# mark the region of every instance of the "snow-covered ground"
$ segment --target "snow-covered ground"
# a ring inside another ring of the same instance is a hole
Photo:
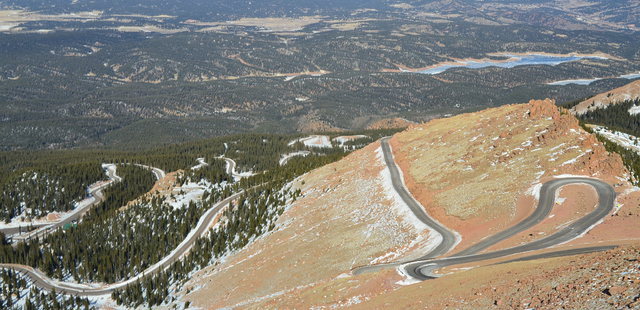
[[[635,106],[635,105],[631,107],[628,111],[628,113],[632,116],[639,114],[640,114],[640,106]]]
[[[547,85],[557,86],[558,85],[567,85],[571,84],[582,85],[588,85],[595,81],[602,80],[602,78],[594,78],[592,79],[575,79],[561,80],[553,82],[547,83]]]
[[[105,170],[108,177],[110,179],[117,182],[121,181],[122,179],[121,177],[117,175],[117,168],[115,164],[106,163],[101,165],[104,170]]]
[[[254,175],[257,174],[252,171],[244,171],[246,172],[234,173],[233,176],[235,182],[236,180],[236,182],[243,178],[249,177]]]
[[[174,256],[176,252],[185,247],[189,241],[203,225],[210,225],[210,223],[205,223],[205,219],[213,212],[215,212],[217,207],[225,201],[224,199],[223,202],[219,202],[211,206],[201,217],[196,225],[176,248],[158,262],[148,267],[142,272],[133,277],[123,281],[111,284],[97,283],[79,283],[71,282],[66,280],[62,281],[50,278],[37,269],[28,267],[31,271],[40,275],[43,280],[51,285],[59,287],[65,287],[85,289],[94,289],[99,288],[104,289],[109,288],[120,289],[138,280],[146,275],[152,274],[155,270],[159,268]],[[204,191],[203,188],[209,188],[217,186],[224,186],[227,184],[212,184],[204,181],[199,183],[188,183],[180,189],[190,191],[183,194],[179,194],[177,200],[170,204],[181,203],[180,208],[184,203],[188,203],[193,196],[192,193],[195,192]],[[98,305],[105,305],[114,306],[112,301],[108,294],[96,297],[91,297],[90,300]],[[186,253],[190,248],[194,245],[188,245]],[[234,196],[239,196],[239,193]]]
[[[620,78],[631,79],[635,79],[640,78],[640,72],[636,73],[634,73],[622,75],[621,74]]]
[[[204,158],[198,158],[196,159],[199,164],[195,166],[192,167],[191,170],[197,170],[203,167],[208,166],[208,163],[206,163]]]
[[[279,161],[279,165],[282,166],[286,164],[290,158],[297,156],[307,156],[311,153],[308,151],[296,151],[298,152],[294,152],[282,155],[281,159]]]
[[[46,225],[56,221],[49,220],[45,217],[35,219],[31,219],[30,221],[26,220],[26,210],[19,215],[13,218],[10,222],[6,223],[4,222],[0,222],[0,230],[5,229],[16,228],[21,227],[25,228],[25,232],[29,226],[34,226]],[[50,214],[56,216],[56,218],[60,216],[64,216],[65,213],[55,212]]]
[[[198,181],[197,183],[193,182],[189,182],[180,187],[174,188],[172,192],[174,199],[168,199],[167,201],[170,205],[176,209],[179,209],[189,205],[190,202],[194,202],[201,201],[203,195],[205,191],[213,188],[217,188],[219,189],[223,188],[227,185],[225,181],[219,184],[213,184],[208,181],[203,179]]]
[[[392,201],[392,205],[393,210],[396,214],[413,228],[418,237],[409,244],[398,250],[389,252],[371,261],[372,264],[378,263],[382,261],[397,260],[399,257],[406,256],[408,250],[413,249],[417,246],[420,248],[415,253],[426,253],[431,251],[441,243],[443,236],[418,219],[404,202],[393,186],[389,169],[384,162],[384,156],[380,147],[377,152],[377,158],[385,167],[380,174],[380,180],[383,187],[385,195]],[[399,273],[404,276],[404,280],[397,283],[401,285],[406,285],[414,283],[412,278],[404,274],[402,267],[397,267]],[[460,240],[459,235],[457,238],[458,243]]]
[[[27,283],[26,287],[20,289],[19,294],[11,296],[12,301],[14,309],[23,309],[25,305],[27,299],[31,290],[32,284],[31,279],[24,275],[20,273],[15,273],[15,276],[23,280]],[[117,309],[114,301],[107,295],[102,296],[96,296],[86,297],[89,301],[91,308],[100,309]],[[57,294],[56,298],[59,303],[63,303],[63,299],[67,299],[74,298],[61,294]],[[2,279],[0,279],[0,284],[2,284]]]
[[[20,215],[13,218],[11,222],[7,223],[3,222],[0,223],[0,229],[6,229],[22,227],[27,228],[31,226],[44,226],[57,223],[81,211],[88,206],[96,202],[96,198],[91,194],[90,196],[78,202],[74,202],[74,208],[66,212],[54,212],[50,213],[46,216],[28,221],[25,221],[26,216],[22,216]],[[109,181],[99,181],[93,184],[88,187],[88,192],[92,194],[102,189],[112,183],[121,181],[121,177],[116,174],[116,166],[112,164],[102,164],[102,167],[109,179]],[[23,211],[23,215],[27,211]]]
[[[352,136],[339,136],[332,139],[334,141],[338,143],[341,147],[345,144],[344,143],[354,140],[362,138],[366,138],[369,136],[363,135],[354,135]]]
[[[252,176],[256,174],[252,171],[241,172],[237,172],[236,168],[237,166],[236,162],[232,159],[222,156],[217,157],[225,160],[226,164],[226,168],[227,173],[231,175],[236,182],[243,178]]]
[[[602,135],[607,139],[613,142],[626,148],[634,151],[640,154],[640,138],[624,133],[610,130],[604,127],[599,126],[592,127],[596,133]]]
[[[19,25],[18,23],[0,23],[0,30],[1,32],[5,32],[10,30],[15,27]]]
[[[294,145],[297,142],[301,142],[306,146],[310,147],[331,148],[332,146],[331,142],[328,136],[324,135],[313,135],[306,137],[302,138],[291,141],[287,144],[290,146]]]

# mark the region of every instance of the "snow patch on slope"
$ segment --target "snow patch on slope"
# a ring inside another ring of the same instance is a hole
[[[282,155],[282,156],[279,161],[279,165],[282,166],[286,164],[291,157],[299,156],[303,156],[304,157],[310,154],[310,152],[308,151],[296,151],[298,152],[294,152]]]
[[[594,131],[604,137],[608,140],[613,142],[623,147],[634,151],[640,154],[640,142],[638,137],[621,132],[613,131],[601,126],[595,126]]]
[[[310,136],[294,140],[289,142],[288,145],[291,146],[298,142],[302,142],[305,146],[312,147],[327,148],[331,148],[332,146],[329,136],[323,135],[313,135],[311,136]]]
[[[400,257],[405,256],[409,251],[423,253],[432,251],[435,248],[442,242],[443,237],[426,224],[420,221],[406,205],[402,199],[393,187],[389,169],[384,162],[384,156],[380,147],[376,151],[377,158],[385,168],[380,173],[380,183],[382,184],[386,198],[390,200],[392,210],[397,216],[401,220],[409,225],[418,237],[413,240],[407,245],[395,250],[387,252],[383,255],[373,259],[370,263],[375,264],[396,260]]]

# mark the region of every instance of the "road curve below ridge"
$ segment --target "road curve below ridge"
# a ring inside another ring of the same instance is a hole
[[[466,249],[452,255],[453,256],[465,256],[475,254],[501,241],[509,238],[519,233],[536,225],[546,218],[552,210],[555,203],[555,193],[563,186],[570,184],[585,184],[593,186],[597,191],[600,196],[602,191],[598,191],[598,187],[611,187],[607,184],[595,179],[579,177],[575,178],[563,178],[557,179],[544,183],[541,188],[537,207],[532,214],[520,222],[509,228],[494,235],[490,236]],[[613,200],[610,205],[613,206]]]
[[[14,270],[22,273],[29,277],[37,287],[50,291],[54,289],[59,293],[80,296],[95,296],[111,294],[115,290],[126,286],[131,283],[141,280],[167,268],[182,257],[186,253],[190,250],[198,238],[206,233],[218,213],[230,202],[244,193],[243,190],[217,203],[205,212],[192,232],[168,255],[159,262],[151,266],[136,276],[126,280],[110,284],[106,284],[98,287],[94,285],[71,283],[73,282],[65,282],[52,279],[39,270],[29,266],[17,264],[0,264],[0,268],[5,268]]]
[[[393,187],[411,210],[421,221],[431,227],[443,236],[442,244],[420,258],[408,261],[360,267],[354,270],[352,274],[360,274],[394,266],[401,266],[409,276],[422,280],[438,277],[431,271],[447,266],[486,260],[532,251],[543,249],[563,243],[578,237],[604,218],[613,208],[615,197],[615,193],[612,187],[608,184],[599,180],[585,177],[576,177],[555,179],[543,184],[540,190],[540,197],[537,207],[531,215],[515,225],[507,229],[489,237],[447,258],[435,259],[432,258],[446,253],[452,246],[452,236],[445,234],[448,230],[428,216],[420,205],[409,193],[402,181],[401,173],[395,162],[387,138],[382,139],[381,144],[385,162],[391,173]],[[575,221],[563,229],[547,237],[519,246],[483,254],[477,253],[538,224],[548,216],[555,203],[555,194],[558,189],[569,184],[585,184],[594,187],[598,194],[599,200],[598,205],[594,211]],[[607,250],[614,246],[607,247],[597,247],[551,252],[529,256],[532,259],[584,253]]]
[[[233,159],[226,157],[223,155],[217,157],[225,160],[226,164],[226,173],[231,176],[237,181],[245,177],[247,177],[252,175],[254,174],[248,174],[238,173],[236,170],[237,165],[235,161]]]
[[[593,211],[562,229],[546,237],[521,245],[505,249],[480,254],[462,255],[458,254],[445,258],[433,260],[414,260],[403,265],[405,272],[413,278],[423,280],[437,277],[431,271],[447,266],[477,262],[527,252],[545,249],[577,238],[604,218],[613,208],[615,197],[615,191],[610,185],[600,180],[580,177],[571,177],[569,178],[555,179],[544,184],[541,189],[538,207],[534,213],[535,217],[530,217],[510,228],[502,232],[490,237],[479,243],[478,247],[473,246],[461,253],[477,252],[532,226],[544,219],[551,209],[555,201],[555,193],[560,187],[570,184],[586,184],[592,186],[598,194],[599,199],[597,207]],[[540,258],[553,257],[555,252],[540,254]]]
[[[380,141],[385,164],[389,170],[393,189],[394,189],[406,205],[416,217],[416,218],[436,232],[442,237],[441,243],[429,252],[418,259],[424,260],[443,255],[452,249],[456,244],[458,240],[456,234],[429,216],[422,205],[410,194],[404,183],[402,174],[394,159],[393,153],[390,145],[388,141],[391,137],[383,137]],[[402,265],[402,262],[391,263],[363,266],[354,269],[352,272],[355,275],[361,274],[369,272],[373,272],[390,267]]]
[[[451,250],[457,243],[457,236],[450,230],[429,216],[422,205],[413,197],[405,186],[401,172],[394,159],[391,147],[388,142],[391,137],[386,137],[381,140],[381,146],[385,162],[389,170],[393,187],[394,189],[416,217],[422,222],[438,233],[442,236],[442,240],[440,244],[432,250],[421,257],[421,260],[427,259],[439,256],[444,254]]]
[[[152,167],[147,165],[137,164],[133,164],[139,167],[144,168],[150,170],[156,179],[159,180],[163,179],[166,175],[166,173],[165,171],[161,169],[156,167]]]
[[[109,180],[106,182],[99,182],[90,186],[88,189],[88,197],[79,202],[76,208],[72,210],[58,221],[47,223],[43,225],[38,225],[36,229],[14,237],[11,239],[13,244],[37,237],[41,238],[54,231],[81,218],[93,207],[104,201],[103,190],[112,184],[121,181],[121,177],[117,175],[117,168],[115,164],[101,164]]]

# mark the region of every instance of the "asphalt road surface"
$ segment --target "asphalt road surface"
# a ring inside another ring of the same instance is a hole
[[[51,279],[40,271],[29,266],[14,264],[0,264],[0,268],[8,268],[26,274],[33,282],[38,287],[50,291],[54,289],[59,293],[81,296],[94,296],[110,294],[116,289],[124,287],[129,284],[150,276],[160,271],[165,269],[178,260],[191,249],[197,238],[203,235],[207,232],[215,217],[229,202],[240,196],[244,192],[239,192],[219,202],[205,212],[194,229],[182,243],[167,256],[159,262],[148,268],[140,274],[125,281],[100,286],[69,283]]]
[[[414,197],[409,192],[404,183],[402,175],[399,168],[395,162],[391,148],[388,142],[390,137],[381,138],[381,147],[383,154],[385,163],[389,170],[393,188],[399,195],[403,201],[416,217],[422,222],[434,230],[442,236],[442,240],[440,244],[432,250],[418,259],[424,260],[443,255],[452,249],[457,242],[456,235],[448,229],[430,217],[420,203],[416,201]],[[356,275],[369,272],[373,272],[390,267],[402,265],[404,262],[395,262],[397,263],[382,264],[360,267],[351,272]]]
[[[545,218],[555,203],[555,192],[562,186],[570,184],[588,184],[596,190],[599,199],[597,207],[593,211],[562,229],[548,236],[519,246],[481,254],[463,255],[458,255],[446,258],[434,260],[417,260],[404,265],[405,272],[414,278],[422,280],[437,277],[430,272],[446,266],[475,262],[543,249],[567,242],[578,237],[600,221],[612,211],[614,205],[615,195],[614,189],[608,184],[596,179],[577,177],[555,179],[544,184],[541,189],[539,206],[534,214],[515,226],[486,239],[484,244],[482,241],[480,246],[469,251],[466,250],[462,252],[477,252],[531,226]],[[553,253],[540,254],[540,258],[553,257]]]
[[[442,236],[442,242],[435,248],[420,258],[421,259],[426,259],[439,256],[445,254],[454,247],[457,241],[455,234],[438,222],[429,216],[422,205],[411,195],[406,187],[405,187],[401,173],[395,162],[391,148],[388,142],[389,137],[386,137],[381,140],[381,145],[385,162],[390,172],[392,184],[394,189],[416,217],[422,222],[433,229]]]
[[[534,226],[543,220],[548,216],[554,205],[555,201],[555,192],[561,187],[568,184],[587,184],[593,186],[598,192],[600,200],[599,208],[604,208],[602,199],[609,197],[604,194],[609,194],[613,195],[610,206],[612,208],[615,194],[609,185],[596,179],[584,178],[563,178],[550,181],[544,184],[540,190],[540,197],[538,205],[533,214],[517,224],[470,247],[451,256],[463,256],[475,254],[491,246],[516,234]]]
[[[24,232],[27,232],[33,229],[37,229],[37,228],[45,226],[50,225],[49,223],[32,223],[34,224],[28,223],[29,224],[25,224],[18,227],[12,227],[0,228],[0,232],[1,232],[7,236]]]
[[[540,190],[540,197],[537,208],[531,215],[517,224],[449,257],[438,259],[432,259],[445,253],[453,246],[455,240],[452,234],[447,234],[448,230],[438,223],[430,218],[408,192],[402,181],[402,177],[395,162],[387,138],[383,138],[381,143],[386,165],[390,168],[393,186],[406,204],[420,220],[440,233],[443,237],[443,242],[432,251],[420,258],[412,261],[362,267],[354,270],[354,274],[373,271],[392,266],[402,266],[407,274],[414,278],[422,280],[438,277],[431,272],[442,267],[493,259],[516,254],[548,248],[571,240],[578,237],[602,219],[614,208],[615,192],[610,185],[599,180],[583,177],[576,177],[555,179],[544,184]],[[547,237],[522,245],[488,253],[476,254],[497,243],[538,224],[548,216],[555,203],[555,193],[561,187],[569,184],[586,184],[592,186],[598,193],[599,201],[595,210],[561,230]],[[552,257],[577,254],[607,250],[615,246],[594,247],[551,252],[528,256],[529,259]]]
[[[98,186],[93,186],[89,188],[89,197],[81,201],[77,207],[72,212],[61,219],[60,221],[43,225],[39,225],[36,229],[24,234],[12,237],[12,241],[15,243],[31,239],[37,237],[42,237],[81,218],[89,210],[94,206],[102,202],[104,198],[102,190],[115,182],[118,182],[122,180],[116,173],[116,166],[112,164],[104,164],[103,167],[107,175],[110,180]]]
[[[151,167],[146,165],[138,164],[134,164],[137,166],[147,169],[151,170],[157,180],[159,180],[163,179],[166,175],[165,171],[164,171],[161,169],[155,167]]]

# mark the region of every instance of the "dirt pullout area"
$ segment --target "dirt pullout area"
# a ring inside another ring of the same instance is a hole
[[[363,301],[354,308],[365,309],[381,309],[385,308],[402,309],[483,309],[493,308],[500,309],[614,309],[631,308],[636,309],[640,307],[640,245],[636,244],[604,252],[565,257],[486,266],[413,285]]]
[[[389,118],[385,119],[382,119],[374,122],[370,124],[365,128],[368,129],[385,129],[406,128],[410,126],[416,123],[410,121],[403,118]]]
[[[627,172],[617,154],[609,154],[597,139],[580,128],[576,119],[565,110],[559,111],[552,100],[532,101],[527,104],[512,105],[456,116],[451,118],[434,120],[422,125],[415,125],[391,138],[391,142],[397,162],[404,172],[405,182],[412,193],[425,207],[429,213],[448,227],[459,232],[463,238],[456,250],[463,249],[486,237],[513,225],[529,215],[537,205],[536,194],[539,185],[557,176],[569,174],[597,177],[611,184],[621,183],[621,190],[631,188],[628,183],[619,179],[627,179]],[[580,212],[568,212],[557,218],[567,221],[580,217]]]
[[[302,189],[303,196],[289,206],[279,219],[275,230],[259,238],[239,252],[231,254],[217,264],[201,270],[184,286],[181,299],[201,308],[245,307],[281,296],[294,296],[297,291],[335,281],[351,281],[350,271],[355,267],[396,260],[406,256],[412,252],[421,253],[434,243],[428,231],[415,222],[389,192],[389,185],[384,181],[385,171],[379,149],[379,143],[374,143],[336,163],[315,170],[296,180],[293,187]],[[366,291],[388,282],[388,286],[402,278],[396,275],[372,284],[365,281],[357,290]]]
[[[124,206],[119,209],[121,212],[130,206],[137,204],[145,200],[151,199],[153,196],[157,195],[167,197],[171,195],[172,191],[177,185],[177,176],[183,173],[182,169],[178,171],[167,173],[165,177],[155,182],[151,190],[139,197],[135,199],[130,201]]]
[[[640,80],[638,80],[613,90],[602,93],[581,102],[571,109],[572,113],[580,115],[593,110],[613,104],[619,103],[626,100],[631,100],[640,98]]]

